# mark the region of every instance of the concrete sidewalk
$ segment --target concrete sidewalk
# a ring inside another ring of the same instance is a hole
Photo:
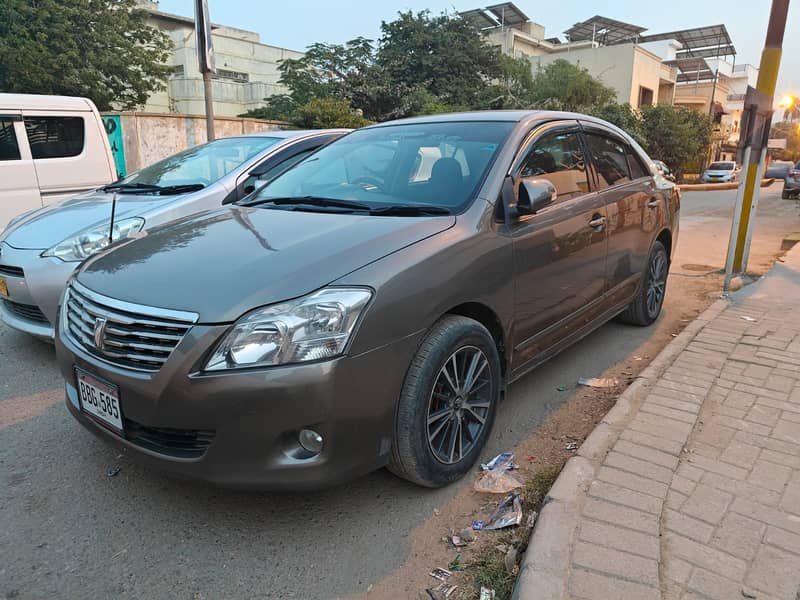
[[[515,594],[518,600],[584,599],[589,600],[800,599],[800,272],[800,245],[765,277],[728,300],[720,300],[672,342],[625,393],[562,471],[541,512],[522,569]]]

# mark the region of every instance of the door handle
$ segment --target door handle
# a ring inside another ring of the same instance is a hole
[[[656,208],[658,207],[660,203],[658,199],[654,197],[650,199],[647,203],[647,207],[650,208]]]
[[[606,221],[606,217],[599,214],[595,214],[589,222],[588,226],[599,231],[605,226]]]

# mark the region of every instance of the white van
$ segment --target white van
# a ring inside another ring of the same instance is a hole
[[[109,183],[117,179],[113,157],[101,118],[94,104],[86,98],[24,94],[0,94],[0,231],[15,216],[58,201],[65,198]]]

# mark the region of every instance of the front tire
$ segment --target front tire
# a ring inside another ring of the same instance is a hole
[[[640,326],[647,326],[653,323],[659,316],[662,308],[666,289],[667,278],[669,267],[669,258],[665,248],[660,241],[656,241],[653,245],[647,264],[643,273],[640,287],[634,300],[620,316],[620,320],[627,323]]]
[[[397,409],[393,446],[388,468],[398,476],[425,487],[441,487],[463,477],[475,463],[491,432],[500,395],[501,369],[499,356],[494,339],[485,327],[476,321],[462,316],[449,315],[438,321],[424,339],[408,370]]]

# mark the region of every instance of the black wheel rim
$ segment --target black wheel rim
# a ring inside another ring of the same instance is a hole
[[[435,458],[443,464],[455,464],[461,461],[472,449],[480,438],[486,425],[493,400],[494,386],[494,375],[484,352],[475,346],[465,346],[452,353],[438,373],[429,399],[426,423],[428,444]]]
[[[663,302],[665,293],[667,274],[667,260],[662,252],[658,252],[652,259],[649,270],[646,298],[647,308],[650,317],[655,317],[658,313]]]

